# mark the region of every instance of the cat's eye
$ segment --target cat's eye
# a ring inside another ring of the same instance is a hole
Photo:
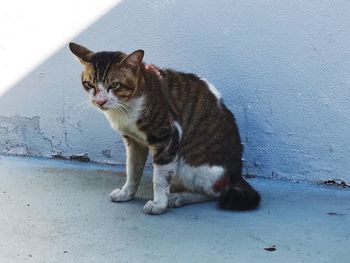
[[[95,91],[96,91],[96,89],[94,85],[94,84],[89,81],[83,81],[83,85],[86,90],[88,91],[92,89]]]
[[[122,84],[120,82],[116,81],[114,82],[112,82],[107,89],[107,93],[108,92],[111,90],[116,90],[122,86]]]

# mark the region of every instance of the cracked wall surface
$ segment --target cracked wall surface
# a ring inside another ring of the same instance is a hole
[[[52,151],[52,144],[51,140],[45,137],[41,130],[39,123],[40,117],[27,118],[16,115],[12,117],[6,117],[0,116],[0,153],[5,154],[19,155],[42,156]]]
[[[95,51],[102,50],[120,50],[128,52],[141,48],[145,50],[145,61],[158,65],[195,73],[208,79],[219,89],[226,104],[235,113],[245,150],[244,155],[245,173],[266,177],[316,181],[323,180],[340,180],[350,183],[349,165],[350,137],[350,21],[348,17],[350,10],[350,2],[344,1],[329,2],[325,1],[236,1],[224,0],[219,3],[213,0],[197,1],[176,0],[172,1],[145,1],[127,0],[117,4],[73,39]],[[19,154],[65,158],[88,158],[93,161],[112,163],[125,163],[124,149],[119,135],[112,130],[102,114],[89,105],[80,83],[81,66],[67,49],[67,42],[72,39],[68,37],[66,42],[50,56],[21,77],[8,91],[0,96],[0,153]],[[2,64],[14,71],[19,62],[26,58],[25,52],[6,56],[11,44],[0,38],[0,56],[7,58]],[[29,39],[26,43],[27,53],[39,43]],[[13,33],[10,25],[0,29],[10,38]],[[30,17],[19,17],[13,22],[26,24]],[[78,18],[80,7],[72,5],[70,9]],[[89,5],[98,7],[99,1],[94,0]],[[42,36],[49,39],[52,31]]]

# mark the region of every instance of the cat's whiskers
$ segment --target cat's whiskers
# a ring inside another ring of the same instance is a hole
[[[137,111],[135,110],[137,110],[135,106],[130,104],[124,105],[126,104],[122,104],[123,106],[129,110]]]
[[[77,114],[79,115],[86,111],[87,109],[88,111],[92,110],[92,108],[90,104],[88,103],[84,105],[82,105],[80,110]]]
[[[119,104],[118,102],[117,107],[119,107],[123,110],[126,115],[128,115],[129,112],[125,105],[124,105],[120,103]]]
[[[88,111],[92,109],[92,108],[90,105],[89,101],[88,101],[85,99],[76,100],[79,102],[72,108],[72,109],[68,111],[68,118],[70,118],[72,122],[76,122],[79,120],[80,116],[84,111],[88,110]]]
[[[82,99],[78,100],[78,103],[73,107],[71,111],[74,111],[80,107],[84,106],[89,105],[89,103],[86,99],[82,100],[84,99]]]
[[[77,115],[79,115],[84,111],[88,109],[90,109],[90,104],[88,100],[84,99],[80,99],[76,101],[79,102],[72,108],[71,112],[73,112]]]
[[[128,118],[128,112],[126,108],[122,104],[118,103],[116,104],[118,105],[116,105],[112,108],[117,110],[119,114],[118,115],[121,119],[122,122],[126,122]]]

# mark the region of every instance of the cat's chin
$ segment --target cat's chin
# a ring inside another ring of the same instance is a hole
[[[99,109],[103,112],[105,112],[111,109],[108,108],[101,108]]]
[[[103,112],[105,112],[109,110],[111,109],[109,108],[99,106],[95,106],[97,109]]]

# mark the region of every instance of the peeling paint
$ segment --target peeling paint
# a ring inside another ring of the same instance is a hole
[[[70,160],[74,160],[82,162],[90,162],[90,159],[88,155],[87,154],[84,154],[80,155],[74,155],[70,156],[69,160],[70,158]]]
[[[66,160],[73,160],[83,162],[90,162],[91,160],[88,155],[89,154],[81,154],[68,156],[64,156],[62,153],[58,153],[51,156],[53,159]]]
[[[321,182],[322,185],[331,186],[333,186],[343,188],[350,188],[350,184],[347,184],[345,181],[337,179],[330,179],[332,180],[328,180]]]
[[[111,150],[109,149],[105,149],[101,151],[101,153],[104,157],[111,158],[112,156]]]
[[[40,116],[30,117],[22,117],[17,115],[10,117],[0,116],[0,153],[4,154],[17,155],[44,156],[46,152],[51,152],[53,147],[51,140],[45,137],[40,127]]]

